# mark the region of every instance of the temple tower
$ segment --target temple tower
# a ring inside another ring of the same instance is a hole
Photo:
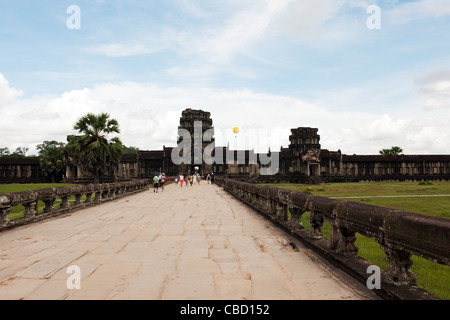
[[[180,166],[180,172],[186,174],[191,174],[197,171],[201,174],[212,172],[212,166],[205,163],[203,158],[204,148],[214,142],[214,136],[213,132],[214,128],[210,113],[202,110],[196,110],[188,108],[182,112],[182,115],[180,119],[180,124],[178,128],[186,130],[189,132],[191,139],[191,158],[189,163],[182,163]],[[206,130],[213,135],[210,136],[205,135]],[[178,135],[178,139],[177,143],[180,143],[182,137]],[[194,156],[202,155],[200,159]]]
[[[320,137],[317,132],[318,132],[318,128],[300,127],[295,129],[291,129],[291,134],[289,137],[290,142],[289,149],[291,150],[293,158],[292,161],[292,167],[294,168],[294,172],[299,172],[309,176],[320,176],[320,151],[321,147],[320,143]]]

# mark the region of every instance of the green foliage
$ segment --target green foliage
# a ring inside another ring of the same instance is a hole
[[[399,155],[403,154],[403,150],[402,148],[397,146],[394,146],[389,149],[383,149],[378,152],[382,155]]]
[[[0,157],[19,158],[31,158],[34,156],[28,157],[26,155],[27,151],[28,153],[29,148],[25,147],[18,147],[12,154],[7,146],[3,148],[0,148]]]
[[[138,153],[139,149],[138,147],[131,146],[129,147],[123,146],[123,154],[126,155],[134,155]]]
[[[70,137],[67,147],[69,155],[76,165],[78,165],[84,170],[95,176],[98,183],[98,178],[116,167],[119,161],[123,151],[123,145],[118,137],[114,137],[108,140],[108,135],[116,133],[120,133],[118,122],[114,119],[110,119],[109,114],[105,113],[95,115],[90,113],[79,119],[77,123],[73,127],[83,135]]]
[[[9,148],[7,147],[3,147],[5,148],[0,148],[0,157],[5,156],[10,154]]]
[[[26,153],[28,152],[29,148],[25,147],[18,147],[13,154],[23,157],[26,157]]]
[[[40,165],[51,174],[54,175],[65,170],[66,165],[65,148],[65,144],[60,142],[54,141],[45,141],[41,144],[36,147],[39,151],[40,161]]]

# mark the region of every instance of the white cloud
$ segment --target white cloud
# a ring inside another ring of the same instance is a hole
[[[414,20],[417,20],[431,17],[432,18],[440,18],[446,16],[450,14],[450,0],[422,0],[418,1],[410,2],[396,5],[394,9],[388,11],[386,14],[387,19],[392,23],[407,23]]]
[[[450,1],[448,0],[423,0],[422,3],[424,10],[425,8],[425,13],[430,16],[439,17],[445,16],[450,14]]]
[[[267,38],[271,33],[269,28],[276,17],[285,10],[290,0],[271,0],[263,2],[243,2],[243,5],[235,9],[222,24],[206,30],[200,33],[192,34],[192,41],[189,41],[187,50],[191,50],[212,62],[217,63],[228,62],[235,54],[244,54],[257,42]]]
[[[124,57],[142,55],[147,54],[151,54],[158,51],[160,49],[158,48],[144,45],[140,44],[128,44],[115,43],[111,44],[103,44],[91,47],[85,48],[83,50],[90,53],[104,55],[108,57]]]
[[[18,97],[22,96],[23,94],[22,90],[17,90],[9,86],[9,83],[4,76],[0,72],[0,108],[6,105],[7,105],[13,101]]]
[[[434,150],[434,152],[423,152],[426,153],[445,154],[449,154],[448,146],[448,142],[450,138],[450,132],[444,128],[441,127],[423,126],[421,127],[415,127],[416,130],[409,130],[406,139],[408,142],[408,146],[409,150],[404,149],[405,153],[410,153],[409,149],[410,150]],[[450,124],[449,120],[447,121],[447,129]]]
[[[447,70],[432,70],[428,72],[423,76],[415,80],[416,89],[416,93],[421,97],[425,99],[424,105],[425,109],[441,109],[450,107],[450,70]]]
[[[46,140],[57,140],[65,143],[67,135],[77,133],[73,130],[73,126],[78,118],[89,112],[99,113],[105,111],[105,107],[102,103],[92,98],[90,89],[76,90],[65,93],[59,97],[53,97],[35,96],[29,99],[16,99],[10,102],[2,109],[0,109],[0,132],[1,140],[0,145],[7,146],[12,150],[18,147],[28,147],[31,154],[37,154],[35,149],[36,145]]]
[[[305,40],[311,40],[317,38],[323,24],[327,21],[334,18],[346,1],[326,0],[317,0],[313,2],[305,0],[269,0],[264,2],[258,1],[249,1],[235,9],[224,24],[202,34],[194,43],[198,52],[202,52],[213,61],[227,62],[236,55],[259,56],[254,49],[255,45],[262,42],[266,42],[276,37],[283,36],[288,36],[292,39],[299,38]]]
[[[151,29],[138,24],[130,36],[115,35],[114,41],[81,48],[84,52],[102,55],[109,57],[130,57],[149,54],[164,50],[176,56],[166,68],[168,75],[192,76],[205,78],[226,73],[245,78],[251,78],[262,71],[235,65],[236,58],[243,57],[272,67],[277,63],[284,65],[285,61],[277,61],[269,52],[276,47],[280,52],[287,46],[297,46],[298,42],[330,51],[357,41],[360,35],[365,29],[365,20],[359,21],[359,28],[355,28],[355,21],[339,14],[343,7],[361,5],[342,0],[272,0],[260,1],[250,0],[244,1],[226,0],[213,4],[203,1],[186,1],[175,3],[176,10],[152,23]],[[180,18],[178,23],[171,23],[175,16]],[[325,26],[331,19],[334,23]]]
[[[315,1],[291,1],[284,11],[282,16],[281,14],[276,21],[280,28],[281,31],[290,35],[304,37],[308,39],[316,37],[321,29],[322,25],[327,21],[334,18],[344,4],[344,1],[328,0],[317,0]]]
[[[138,147],[143,150],[161,150],[163,145],[175,146],[181,111],[188,108],[210,111],[215,129],[217,146],[225,146],[228,141],[231,147],[250,149],[254,147],[257,152],[265,152],[269,147],[273,150],[288,146],[290,129],[300,127],[319,127],[322,147],[331,150],[341,149],[344,154],[376,154],[380,149],[398,145],[408,153],[449,153],[447,138],[450,137],[450,116],[443,114],[438,110],[424,111],[411,109],[408,113],[394,115],[385,111],[375,112],[329,110],[312,103],[297,98],[257,92],[248,89],[234,90],[216,89],[208,87],[163,87],[150,83],[123,82],[125,83],[104,83],[91,88],[69,91],[57,97],[35,97],[28,99],[20,99],[16,94],[0,111],[0,147],[8,147],[12,150],[20,146],[29,148],[33,154],[36,145],[46,140],[65,141],[67,135],[74,134],[73,125],[79,118],[89,112],[97,113],[106,112],[119,121],[121,132],[120,137],[126,145]],[[232,133],[232,129],[235,125],[242,129],[236,138]]]
[[[387,114],[383,114],[382,116],[369,123],[362,124],[360,131],[361,136],[365,139],[373,142],[386,140],[394,138],[398,138],[402,133],[405,128],[405,120],[401,118],[394,119]]]

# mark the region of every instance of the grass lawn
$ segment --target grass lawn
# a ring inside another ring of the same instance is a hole
[[[282,184],[273,184],[273,186],[312,194],[325,197],[357,197],[343,200],[359,202],[379,206],[403,210],[409,212],[445,218],[450,218],[450,197],[419,197],[421,195],[450,195],[450,182],[434,182],[430,183],[408,182],[374,182],[370,183],[334,183],[322,185]],[[450,300],[450,267],[434,263],[420,257],[412,256],[413,262],[411,269],[415,273],[418,285],[436,296],[446,300]],[[359,248],[358,255],[383,269],[388,268],[388,263],[384,253],[373,239],[357,234],[356,244]],[[326,222],[323,227],[324,238],[330,239],[330,225]],[[303,214],[302,219],[303,225],[309,230],[309,223],[308,214]],[[418,197],[381,197],[379,196],[403,196],[413,195]]]
[[[42,189],[57,187],[72,186],[77,186],[74,184],[53,183],[55,184],[10,184],[0,185],[0,193],[11,193],[15,192],[28,191]],[[25,209],[21,204],[16,206],[12,207],[11,211],[8,216],[12,220],[23,218]],[[42,213],[45,206],[42,201],[38,201],[38,213]],[[54,203],[55,208],[59,208],[58,207],[61,201],[57,199]],[[73,196],[69,199],[74,201],[75,197]],[[70,206],[74,204],[73,202],[69,202]]]
[[[37,190],[41,189],[57,187],[72,186],[78,186],[75,184],[54,183],[52,184],[0,184],[0,194],[3,193],[9,193],[25,191]]]

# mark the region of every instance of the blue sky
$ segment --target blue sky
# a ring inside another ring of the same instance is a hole
[[[144,149],[161,149],[162,145],[174,146],[181,110],[189,107],[206,109],[212,113],[218,144],[234,141],[240,147],[261,149],[287,147],[290,128],[309,126],[319,128],[322,148],[333,150],[341,149],[343,153],[376,154],[380,149],[400,145],[407,154],[450,153],[450,0],[381,1],[347,0],[227,0],[217,1],[195,0],[137,1],[106,0],[100,1],[0,1],[0,147],[27,146],[33,154],[36,145],[45,140],[65,141],[77,119],[88,112],[108,112],[120,122],[122,142]],[[80,29],[67,29],[67,9],[71,4],[80,7]],[[372,4],[380,8],[381,29],[371,30],[366,25],[371,15],[366,9]],[[230,129],[237,126],[242,129],[235,139]]]

